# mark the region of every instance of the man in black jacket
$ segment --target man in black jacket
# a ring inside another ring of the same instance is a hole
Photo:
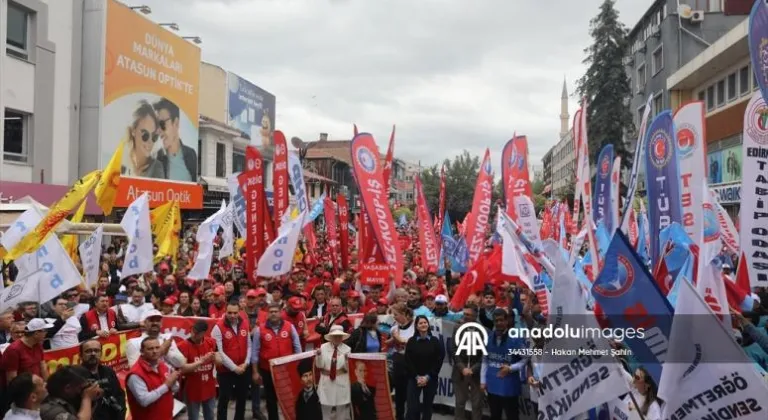
[[[482,363],[482,355],[471,356],[466,354],[457,354],[457,348],[453,340],[448,340],[448,353],[452,361],[452,378],[455,396],[455,418],[458,420],[466,420],[466,412],[465,408],[468,400],[471,402],[472,410],[471,420],[482,420],[484,393],[480,386],[480,375]],[[464,306],[463,311],[462,323],[477,322],[478,307],[470,302]]]
[[[310,420],[322,418],[320,402],[316,391],[313,372],[313,358],[306,358],[299,361],[297,365],[298,372],[303,385],[302,389],[298,393],[295,405],[295,416],[296,420]]]
[[[158,119],[158,130],[163,139],[163,150],[158,154],[157,159],[163,166],[166,179],[178,181],[197,182],[197,152],[191,147],[184,145],[180,137],[180,115],[179,108],[176,104],[165,98],[154,104],[154,108],[157,113]]]
[[[101,381],[106,380],[107,385],[102,383],[101,387],[104,393],[101,398],[94,402],[92,418],[94,420],[124,419],[126,415],[126,405],[125,394],[122,389],[119,381],[114,370],[101,364],[102,347],[100,342],[94,338],[80,343],[80,352],[81,364],[91,373],[89,379],[96,381]]]
[[[367,373],[367,368],[364,361],[358,361],[355,366],[354,370],[357,381],[351,385],[351,401],[354,412],[354,419],[368,419],[372,420],[376,419],[376,409],[375,404],[376,388],[367,385],[366,381]]]

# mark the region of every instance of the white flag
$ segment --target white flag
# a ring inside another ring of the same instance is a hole
[[[234,207],[233,203],[231,201],[224,209],[221,221],[221,227],[223,230],[223,242],[219,252],[219,259],[233,255],[234,251],[234,234],[233,227],[235,218]],[[222,200],[222,207],[226,203]]]
[[[530,198],[525,195],[514,196],[514,204],[516,209],[517,223],[525,235],[531,240],[534,245],[539,248],[541,247],[540,230],[536,216],[534,205]]]
[[[78,248],[87,287],[91,287],[97,284],[99,272],[99,264],[101,256],[101,250],[103,235],[103,225],[99,225],[88,238]]]
[[[528,286],[530,290],[534,290],[533,283],[528,274],[525,268],[525,262],[522,261],[523,255],[521,250],[515,240],[504,227],[504,217],[501,217],[502,212],[497,212],[497,218],[496,231],[502,239],[502,263],[501,272],[505,275],[516,276]]]
[[[740,234],[736,229],[730,216],[718,201],[717,196],[714,191],[710,190],[709,193],[709,198],[716,211],[717,219],[720,229],[721,240],[726,247],[732,252],[740,256]]]
[[[658,396],[665,401],[663,418],[683,418],[699,419],[710,418],[726,418],[744,420],[765,420],[768,397],[768,386],[740,345],[736,343],[730,331],[721,324],[689,282],[683,281],[680,286],[670,337],[669,348],[660,381]]]
[[[81,281],[81,275],[64,249],[60,241],[56,235],[52,235],[36,252],[25,255],[15,261],[15,263],[21,261],[18,278],[37,279],[38,285],[38,295],[32,300],[44,303],[54,298],[67,290],[79,286]],[[43,218],[43,214],[36,208],[31,208],[23,213],[12,225],[3,237],[3,246],[10,250],[20,240],[29,229],[33,229]]]
[[[550,317],[553,329],[562,329],[553,336],[583,327],[584,331],[578,338],[564,336],[553,338],[545,347],[543,358],[543,370],[541,378],[541,394],[538,401],[538,419],[568,419],[613,400],[629,391],[620,366],[610,355],[610,348],[599,332],[596,336],[587,332],[601,331],[594,316],[586,310],[581,288],[570,266],[561,255],[555,259],[555,276],[553,283]],[[567,324],[569,318],[584,320],[583,326],[575,327]],[[573,355],[556,355],[555,351],[569,350],[577,353]],[[580,349],[590,353],[578,354]]]
[[[153,270],[153,246],[151,233],[150,216],[148,201],[148,197],[145,192],[129,206],[120,224],[129,238],[129,242],[121,272],[121,279],[137,274],[143,274]]]
[[[230,195],[230,202],[233,206],[234,222],[241,237],[245,237],[246,231],[246,201],[239,183],[237,176],[240,173],[235,173],[226,178]]]
[[[306,189],[306,185],[304,181],[303,170],[299,157],[293,152],[288,152],[288,166],[289,178],[294,190],[294,194],[296,197],[296,205],[300,214],[302,213],[309,212],[309,207]]]
[[[589,226],[584,226],[578,234],[574,238],[573,236],[571,247],[569,259],[570,264],[572,265],[576,262],[576,258],[578,257],[587,234],[587,227]]]
[[[208,217],[198,228],[196,238],[198,245],[198,254],[193,267],[187,275],[187,277],[198,280],[206,279],[209,275],[213,256],[213,241],[221,224],[226,208],[222,207],[219,211]]]
[[[39,302],[40,271],[31,273],[31,274],[24,278],[17,278],[15,282],[9,287],[4,289],[0,294],[0,313],[8,309],[16,308],[18,304],[25,302]]]
[[[278,236],[275,241],[271,243],[262,256],[258,263],[257,272],[257,276],[268,277],[273,277],[286,274],[291,270],[294,254],[297,246],[300,233],[302,229],[306,212],[302,212],[299,216],[288,224],[281,226]]]

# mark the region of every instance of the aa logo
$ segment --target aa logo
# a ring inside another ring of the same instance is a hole
[[[477,356],[480,352],[483,356],[487,356],[486,343],[488,339],[488,332],[481,324],[474,322],[469,322],[461,325],[454,333],[454,340],[457,347],[456,351],[456,355],[460,354],[464,355]]]

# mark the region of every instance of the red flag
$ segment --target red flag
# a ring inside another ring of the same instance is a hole
[[[467,244],[469,256],[469,264],[472,265],[479,258],[485,247],[486,231],[489,225],[489,216],[492,203],[493,176],[489,150],[486,149],[485,155],[480,167],[474,193],[472,210],[470,214],[469,219],[465,221],[465,236]]]
[[[389,141],[388,150],[385,159],[383,170],[382,169],[383,178],[386,190],[389,191],[393,158],[394,149],[395,131],[395,125],[393,125]]]
[[[525,136],[515,136],[507,142],[503,150],[502,157],[502,172],[503,188],[507,213],[513,221],[517,221],[514,200],[514,196],[525,195],[532,199],[532,189],[529,178],[527,140]]]
[[[348,206],[346,198],[344,195],[339,193],[337,196],[337,202],[339,221],[340,242],[341,250],[341,264],[344,269],[349,268],[349,232],[348,228],[349,218]]]
[[[750,285],[746,256],[744,252],[742,252],[737,267],[735,283],[737,287],[744,290],[748,292],[751,291],[751,283]]]
[[[460,283],[450,302],[450,308],[455,311],[461,310],[470,296],[483,290],[486,282],[486,258],[479,258],[469,271],[465,274]]]
[[[338,250],[338,241],[336,217],[336,212],[333,201],[328,196],[324,200],[324,212],[326,232],[331,259],[335,272],[339,264],[337,248]]]
[[[636,212],[632,206],[630,206],[627,217],[629,218],[628,233],[629,238],[632,248],[637,249],[637,245],[639,240],[639,229]]]
[[[439,206],[438,219],[436,224],[437,226],[438,240],[441,244],[442,240],[442,226],[444,222],[445,218],[445,210],[446,188],[446,177],[445,168],[444,164],[441,168],[440,179],[439,202]]]
[[[263,199],[263,208],[264,239],[264,250],[275,240],[276,236],[275,228],[273,224],[272,220],[269,216],[268,204],[266,199]]]
[[[275,230],[279,230],[282,218],[289,205],[289,185],[287,145],[284,134],[280,131],[276,130],[273,135],[274,143],[273,183],[273,217]]]
[[[395,281],[398,286],[402,283],[404,262],[402,253],[399,246],[395,224],[388,203],[389,190],[385,185],[376,144],[371,134],[361,133],[352,140],[351,147],[351,152],[354,174],[360,190],[361,199],[365,204],[365,209],[370,221],[370,225],[385,261],[389,264],[395,275]]]
[[[668,241],[662,254],[662,255],[653,271],[653,276],[661,292],[666,296],[671,289],[674,281],[670,274],[667,266],[665,257],[675,248],[671,241]]]
[[[265,198],[263,180],[263,159],[258,149],[249,145],[246,149],[246,170],[238,176],[238,181],[246,200],[246,218],[248,229],[246,236],[246,271],[250,282],[256,282],[258,261],[265,249],[264,238],[264,223],[259,221],[264,220],[265,210]]]
[[[553,233],[553,218],[551,210],[548,206],[545,206],[544,213],[542,217],[542,223],[540,229],[540,236],[541,240],[545,240],[550,238]]]
[[[740,313],[742,312],[741,308],[742,304],[746,298],[749,294],[748,289],[743,289],[741,286],[727,278],[727,277],[724,273],[722,277],[726,288],[726,292],[728,303],[731,309]]]
[[[436,273],[438,269],[439,253],[438,244],[435,235],[435,231],[430,219],[425,197],[419,175],[415,179],[415,185],[417,200],[418,232],[419,236],[422,265],[427,272]]]

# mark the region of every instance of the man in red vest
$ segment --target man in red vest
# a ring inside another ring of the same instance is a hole
[[[251,343],[249,331],[249,324],[245,314],[241,312],[237,301],[232,301],[226,307],[226,315],[218,321],[211,331],[211,336],[216,342],[221,360],[221,364],[218,368],[217,378],[220,386],[218,399],[217,420],[226,420],[228,403],[234,397],[236,403],[234,420],[243,420],[245,413],[245,405],[249,387],[249,378],[247,374],[250,363]]]
[[[255,384],[263,380],[268,414],[268,420],[279,420],[277,399],[273,381],[270,372],[269,361],[275,358],[291,354],[301,353],[300,340],[295,327],[289,322],[282,319],[281,314],[281,304],[273,303],[268,306],[268,317],[266,322],[253,330],[253,341],[251,357],[251,363],[253,367],[253,380]]]
[[[105,338],[112,334],[118,333],[117,317],[115,311],[109,308],[109,298],[106,296],[97,296],[94,308],[82,315],[81,320],[81,330],[79,338],[81,342],[96,336]]]
[[[147,337],[141,343],[141,357],[131,368],[126,378],[128,404],[132,418],[144,420],[166,420],[172,418],[174,401],[173,394],[178,388],[177,381],[179,377],[179,371],[172,371],[161,359],[160,342],[155,338]]]
[[[282,319],[291,323],[298,333],[300,340],[300,346],[302,350],[305,349],[306,339],[309,335],[309,333],[306,321],[306,316],[304,312],[305,304],[302,298],[298,296],[294,296],[288,299],[288,303],[282,314]]]
[[[350,334],[353,329],[352,324],[348,318],[347,314],[343,311],[342,300],[338,297],[332,297],[329,302],[329,312],[323,316],[323,317],[317,325],[315,331],[323,337],[328,333],[333,325],[341,325],[345,333]]]
[[[213,420],[216,394],[216,379],[214,375],[214,363],[216,352],[216,344],[213,338],[204,336],[208,329],[208,325],[204,320],[199,320],[192,326],[192,333],[188,340],[184,341],[178,346],[179,350],[185,357],[188,363],[184,365],[181,369],[186,379],[183,392],[188,411],[189,420],[198,420],[201,406],[203,407],[203,420]]]

